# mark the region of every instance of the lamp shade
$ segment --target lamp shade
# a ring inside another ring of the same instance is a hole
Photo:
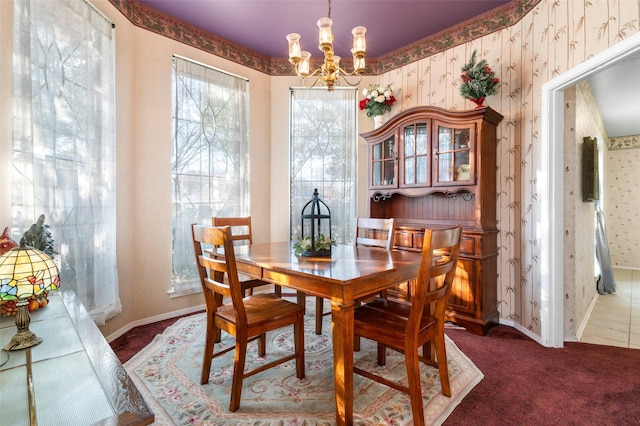
[[[33,295],[38,295],[47,290],[57,290],[59,286],[59,270],[52,258],[43,252],[27,245],[22,241],[20,246],[12,249],[0,256],[0,301],[25,299]]]

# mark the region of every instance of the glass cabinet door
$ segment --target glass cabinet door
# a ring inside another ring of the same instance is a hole
[[[371,144],[371,166],[370,187],[397,187],[396,170],[396,159],[397,155],[396,148],[395,137],[392,136],[380,142]]]
[[[430,132],[428,123],[416,123],[403,128],[402,140],[403,142],[403,160],[401,166],[401,173],[402,179],[401,186],[426,186],[430,185],[429,136]]]
[[[473,160],[473,142],[475,139],[475,132],[474,128],[460,128],[450,127],[446,125],[436,124],[436,141],[434,144],[434,176],[433,174],[434,185],[449,185],[468,184],[473,183],[474,179]]]

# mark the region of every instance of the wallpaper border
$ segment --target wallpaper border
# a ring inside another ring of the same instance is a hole
[[[631,135],[629,136],[617,137],[613,137],[609,138],[609,144],[608,148],[611,150],[632,149],[636,148],[640,148],[640,135]]]
[[[271,58],[207,32],[161,12],[136,0],[110,0],[108,1],[134,25],[185,44],[272,76],[289,76],[294,74],[287,58]],[[493,10],[472,19],[411,44],[405,47],[378,58],[367,58],[367,66],[366,75],[379,75],[429,56],[495,32],[515,24],[542,0],[514,0]],[[345,58],[345,65],[349,67],[349,60]]]

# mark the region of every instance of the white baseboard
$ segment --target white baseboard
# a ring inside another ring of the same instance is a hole
[[[135,321],[129,324],[106,337],[107,342],[111,342],[136,327],[145,325],[160,321],[194,313],[205,310],[205,304],[199,305],[187,308],[158,315]]]
[[[541,337],[536,335],[521,325],[509,320],[506,320],[502,318],[498,320],[500,325],[505,325],[515,329],[521,332],[527,336],[528,337],[540,344],[542,344],[541,341]]]
[[[590,303],[584,316],[576,331],[576,341],[580,341],[585,328],[599,298],[600,294],[596,292]]]
[[[640,266],[626,266],[616,265],[612,265],[612,269],[632,270],[636,271],[640,271]]]

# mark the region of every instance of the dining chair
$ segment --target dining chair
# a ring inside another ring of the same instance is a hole
[[[462,230],[460,226],[447,229],[437,230],[425,229],[425,233],[420,264],[415,291],[410,304],[398,302],[388,299],[378,298],[354,309],[354,335],[377,342],[377,350],[378,364],[382,366],[386,360],[386,346],[404,354],[407,373],[407,385],[392,381],[381,376],[354,366],[355,373],[409,394],[410,398],[414,425],[424,425],[424,416],[419,365],[419,361],[438,367],[442,394],[451,397],[451,391],[448,373],[444,330],[447,299],[455,276]],[[432,346],[435,346],[436,360],[432,356]],[[422,346],[422,357],[418,354]]]
[[[232,237],[234,244],[249,245],[253,244],[252,233],[252,223],[251,216],[239,217],[219,217],[215,216],[211,218],[213,227],[230,226],[232,229]],[[253,289],[260,286],[270,285],[270,283],[257,279],[252,279],[244,275],[240,274],[240,278],[243,288],[243,294],[253,294]],[[277,296],[281,298],[281,287],[277,285],[274,285],[274,291]]]
[[[243,379],[293,359],[296,363],[296,375],[299,380],[305,378],[304,349],[304,307],[277,297],[273,294],[260,293],[244,297],[241,284],[238,277],[231,227],[206,227],[192,224],[192,233],[195,258],[205,300],[207,324],[200,383],[208,384],[212,359],[235,349],[235,353],[230,404],[229,409],[233,412],[237,411],[240,405]],[[294,336],[294,353],[278,358],[252,370],[245,371],[245,364],[248,342],[258,339],[258,355],[262,357],[266,356],[266,333],[293,324]],[[215,353],[215,342],[220,329],[235,337],[235,345]],[[202,244],[223,247],[224,258],[216,258],[203,255]],[[223,297],[230,298],[230,302],[224,303]]]
[[[395,218],[373,218],[357,217],[356,221],[354,243],[356,246],[377,247],[389,250],[393,247],[394,234],[395,230]],[[324,312],[324,299],[320,297],[316,297],[316,321],[315,328],[318,335],[322,334],[322,324],[323,316],[331,314],[328,312]],[[380,297],[386,297],[386,292],[382,292]],[[360,346],[356,342],[356,349]]]

